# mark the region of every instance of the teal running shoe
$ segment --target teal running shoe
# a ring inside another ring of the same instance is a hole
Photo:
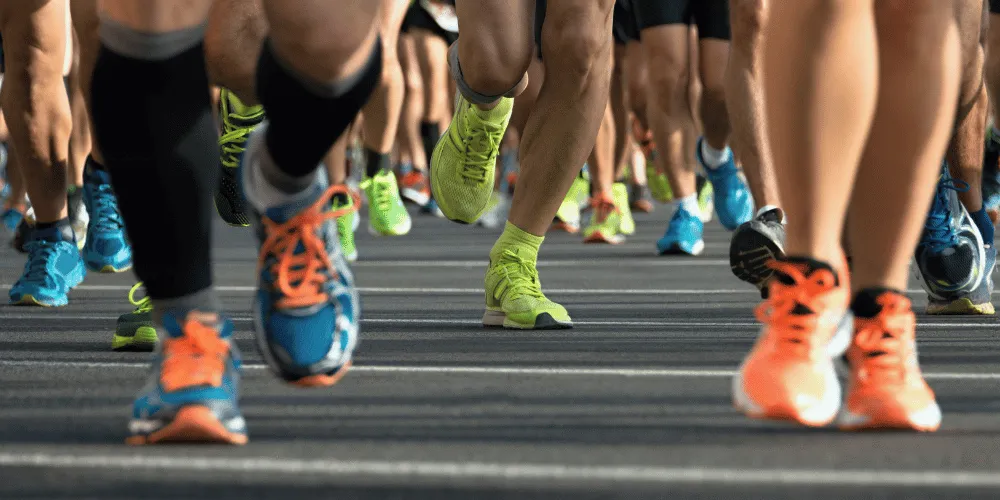
[[[125,233],[124,223],[110,181],[110,175],[105,171],[88,168],[84,180],[84,196],[85,206],[90,218],[87,230],[87,238],[82,251],[83,257],[88,269],[103,273],[119,273],[129,270],[132,265],[132,252]]]
[[[22,276],[12,287],[9,293],[10,303],[16,305],[30,305],[48,307],[55,307],[67,305],[69,291],[80,284],[85,277],[86,269],[73,239],[71,227],[41,229],[35,228],[32,232],[31,239],[25,244],[28,256]]]

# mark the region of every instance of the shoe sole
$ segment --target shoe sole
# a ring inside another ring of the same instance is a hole
[[[569,329],[573,328],[572,322],[561,322],[555,319],[548,313],[542,313],[536,316],[534,325],[522,324],[509,319],[503,311],[495,311],[487,309],[483,315],[482,322],[485,327],[500,327],[508,329],[527,330],[552,330]]]
[[[697,256],[704,252],[705,245],[704,240],[699,240],[689,252],[676,244],[672,245],[668,248],[663,250],[658,249],[656,254],[660,256],[679,255]]]
[[[572,224],[560,221],[561,222],[554,222],[550,227],[549,231],[563,231],[570,234],[575,234],[579,232],[580,228],[578,225],[572,225]]]
[[[394,236],[403,236],[408,234],[412,228],[412,219],[408,219],[406,223],[402,225],[402,228],[398,228],[393,232],[384,233],[377,230],[371,225],[368,226],[369,234],[376,237],[381,237],[385,236],[389,237]]]
[[[302,388],[308,388],[329,387],[334,385],[342,379],[347,373],[353,364],[349,362],[340,367],[334,374],[318,374],[305,377],[289,382],[290,385]]]
[[[248,440],[246,435],[228,431],[208,408],[198,405],[182,407],[171,422],[164,427],[148,435],[137,435],[128,437],[125,442],[130,445],[146,445],[164,443],[211,443],[241,445],[246,444]]]
[[[134,336],[120,336],[116,334],[113,337],[112,346],[112,350],[116,352],[152,352],[155,348],[158,338],[155,328],[144,326],[137,329]]]
[[[113,274],[122,273],[131,270],[132,265],[130,264],[120,268],[112,265],[107,265],[97,268],[88,266],[88,270],[102,274]]]
[[[25,294],[18,300],[9,302],[11,305],[20,306],[34,306],[48,308],[64,306],[68,304],[68,300],[49,302],[42,301],[30,294]]]
[[[969,298],[961,298],[946,304],[934,304],[932,303],[927,306],[926,313],[930,315],[982,315],[986,316],[995,314],[995,308],[993,304],[989,302],[982,304],[974,304]]]
[[[730,250],[730,266],[733,273],[738,279],[751,284],[760,289],[774,276],[775,271],[766,265],[771,261],[784,256],[783,248],[777,245],[773,241],[751,227],[746,236],[739,241],[734,238]]]
[[[406,200],[417,205],[422,206],[426,205],[430,201],[430,196],[422,193],[419,191],[407,188],[401,188],[401,196]]]
[[[583,242],[587,244],[606,244],[617,245],[623,243],[625,239],[624,235],[619,234],[609,237],[605,235],[602,231],[596,231],[591,235],[584,238]]]

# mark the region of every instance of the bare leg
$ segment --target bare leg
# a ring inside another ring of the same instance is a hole
[[[427,160],[420,132],[420,124],[424,116],[425,100],[426,93],[417,54],[414,37],[408,34],[400,34],[399,53],[405,81],[405,96],[398,136],[400,150],[406,152],[414,169],[421,171],[427,171]]]
[[[382,7],[380,17],[380,34],[383,46],[383,72],[380,84],[364,109],[366,118],[364,126],[364,144],[370,155],[374,152],[383,155],[390,155],[396,138],[406,89],[397,49],[397,43],[402,22],[409,3],[403,0],[381,0]]]

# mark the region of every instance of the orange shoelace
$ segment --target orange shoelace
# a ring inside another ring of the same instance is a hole
[[[831,271],[824,269],[815,270],[806,278],[803,266],[793,263],[772,261],[767,266],[790,277],[795,284],[789,285],[775,281],[771,286],[769,298],[756,308],[755,315],[760,322],[768,326],[768,330],[784,341],[805,346],[817,325],[818,317],[816,313],[823,307],[819,302],[821,296],[833,289],[837,280]],[[792,312],[800,305],[814,312],[810,314],[796,314]]]
[[[346,186],[338,185],[329,188],[316,203],[288,221],[280,224],[268,219],[262,219],[266,236],[258,263],[258,269],[264,269],[266,257],[272,255],[276,257],[276,261],[269,270],[273,277],[277,290],[283,296],[277,302],[278,307],[285,308],[307,307],[327,301],[330,297],[322,290],[327,279],[321,271],[327,270],[331,276],[336,276],[336,271],[328,256],[324,240],[316,234],[325,222],[357,210],[361,202]],[[327,210],[330,199],[336,194],[345,194],[354,198],[352,206],[336,210]],[[304,251],[298,254],[294,254],[300,243]]]
[[[909,299],[893,293],[885,293],[878,297],[877,302],[883,308],[876,318],[856,318],[854,344],[861,354],[860,359],[851,361],[861,362],[858,372],[859,379],[866,381],[885,381],[900,382],[905,375],[905,365],[908,348],[915,330],[915,317],[912,313]]]
[[[164,359],[160,381],[163,388],[169,392],[192,387],[203,386],[219,387],[222,383],[222,379],[225,369],[224,363],[229,351],[228,343],[220,338],[218,333],[215,329],[196,320],[187,320],[183,327],[184,333],[181,337],[165,339],[163,346]]]

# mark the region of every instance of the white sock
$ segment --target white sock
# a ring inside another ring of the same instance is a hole
[[[722,150],[713,149],[706,140],[701,140],[701,155],[706,167],[713,169],[718,168],[730,161],[732,154],[731,149],[727,146]]]
[[[675,200],[675,203],[678,208],[682,208],[686,211],[692,214],[697,215],[701,213],[698,203],[697,195],[693,194],[688,196]]]
[[[262,213],[271,208],[281,206],[301,201],[314,193],[311,188],[320,177],[315,175],[313,182],[304,190],[294,193],[289,193],[274,186],[266,177],[262,171],[262,161],[254,161],[245,167],[247,171],[242,175],[247,176],[245,193],[247,200],[258,212]],[[262,151],[257,154],[268,154]]]

